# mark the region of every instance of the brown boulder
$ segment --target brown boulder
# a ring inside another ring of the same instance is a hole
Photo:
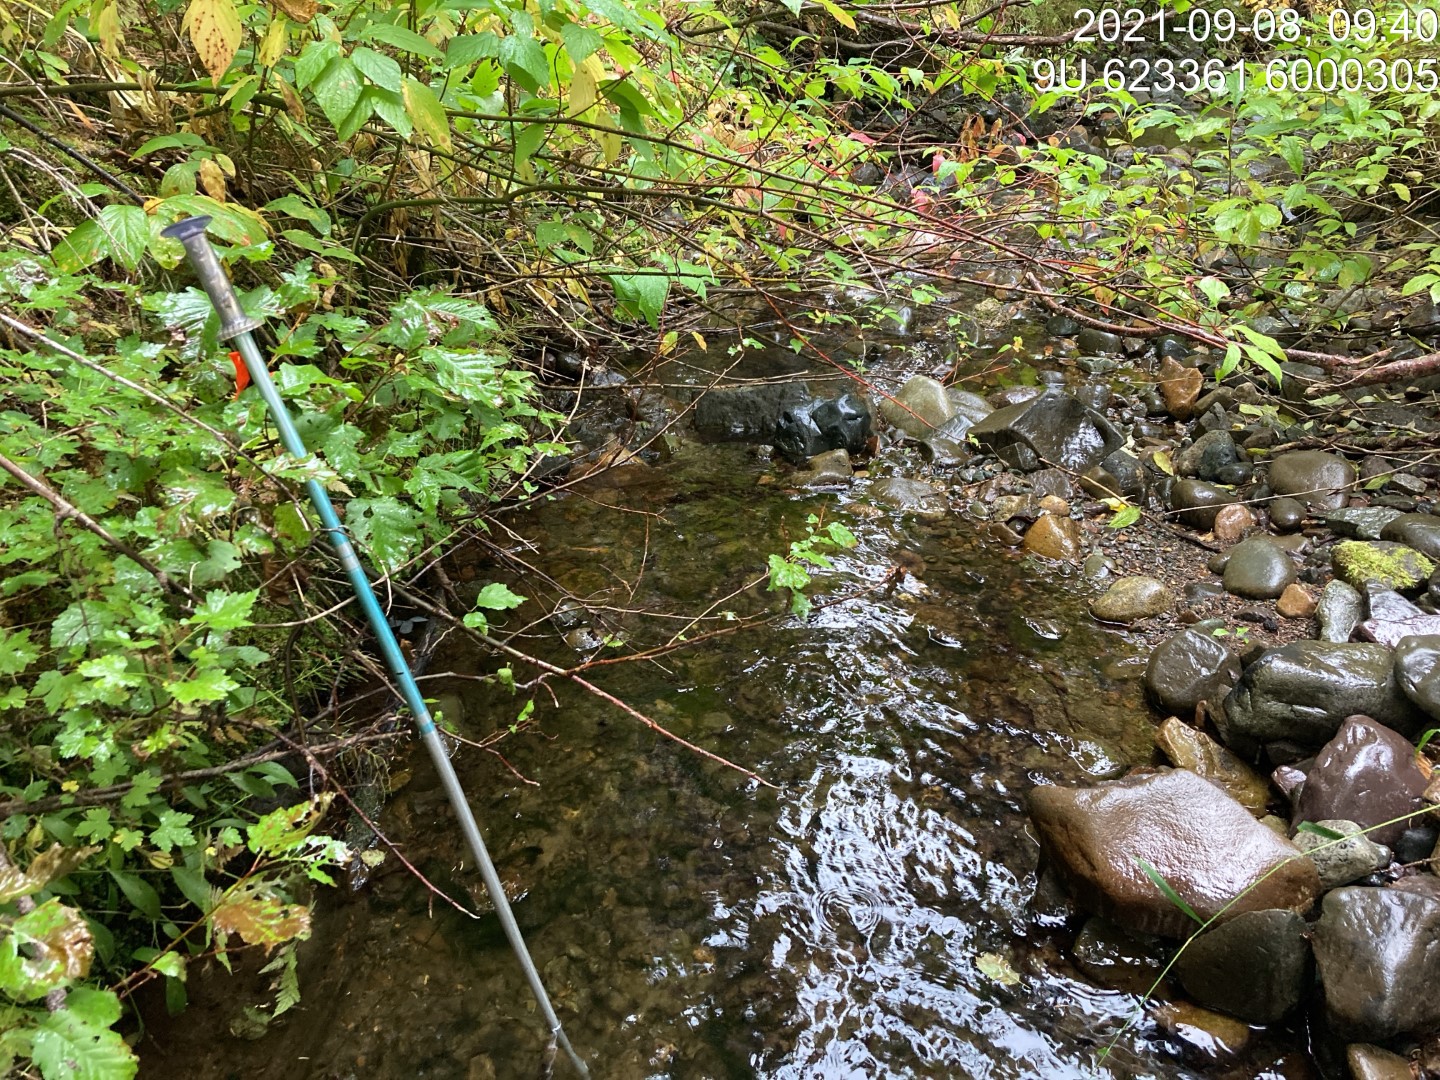
[[[1029,810],[1045,855],[1082,904],[1128,929],[1179,938],[1199,927],[1168,899],[1142,867],[1142,861],[1155,869],[1169,885],[1203,920],[1225,910],[1227,915],[1266,909],[1309,910],[1321,887],[1314,864],[1291,843],[1257,821],[1246,808],[1215,785],[1184,769],[1132,776],[1083,789],[1048,786],[1031,791]]]

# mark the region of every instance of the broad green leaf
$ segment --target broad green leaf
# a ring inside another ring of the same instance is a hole
[[[364,39],[391,45],[403,51],[410,52],[431,59],[440,59],[443,54],[424,37],[406,28],[392,24],[376,23],[366,28],[362,35]]]
[[[58,268],[64,273],[75,273],[95,263],[109,253],[109,238],[96,220],[89,219],[72,229],[60,243],[53,248],[52,256]]]
[[[138,1060],[119,1033],[110,1028],[121,1017],[119,1004],[114,992],[81,987],[72,989],[67,995],[65,1007],[47,1015],[33,1037],[32,1058],[46,1080],[130,1080],[138,1070]]]
[[[207,592],[204,600],[184,622],[189,625],[202,625],[218,631],[234,629],[249,625],[251,613],[259,594],[259,589],[236,593],[218,589]]]
[[[314,83],[312,89],[316,102],[333,127],[338,129],[358,103],[362,89],[360,74],[349,58],[336,57]]]
[[[549,89],[552,77],[550,64],[539,41],[527,34],[514,33],[501,39],[498,49],[498,57],[511,77],[530,93],[538,93],[543,89]]]
[[[180,704],[185,705],[224,700],[230,692],[239,688],[239,684],[232,679],[222,670],[213,668],[202,671],[195,678],[165,684],[165,688]]]
[[[475,608],[490,610],[506,610],[515,608],[524,603],[526,598],[513,592],[505,585],[501,583],[488,583],[478,594],[474,603]]]
[[[351,52],[350,60],[359,71],[364,74],[369,81],[380,88],[398,93],[403,89],[403,74],[400,66],[392,57],[360,45]]]

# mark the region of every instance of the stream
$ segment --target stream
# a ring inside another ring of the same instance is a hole
[[[1253,1030],[1245,1046],[1228,1049],[1183,1024],[1161,1024],[1137,993],[1098,988],[1076,968],[1071,949],[1079,920],[1057,900],[1036,900],[1038,850],[1024,815],[1024,795],[1037,783],[1083,784],[1153,760],[1154,720],[1142,697],[1143,654],[1123,636],[1094,624],[1083,605],[1095,588],[1074,569],[1043,566],[980,540],[957,485],[943,514],[904,513],[871,493],[883,476],[924,474],[914,451],[889,448],[843,490],[793,491],[750,446],[673,440],[665,463],[593,480],[507,524],[534,544],[525,560],[575,598],[573,652],[542,625],[520,647],[568,665],[616,632],[644,645],[686,627],[685,618],[640,619],[633,611],[695,614],[763,573],[766,558],[803,535],[807,514],[845,522],[860,542],[817,580],[815,615],[712,638],[658,660],[599,668],[593,680],[674,732],[761,774],[777,791],[700,758],[570,684],[537,696],[534,728],[502,741],[499,757],[465,749],[456,762],[567,1033],[600,1078],[854,1078],[1313,1077],[1295,1032]],[[433,896],[390,857],[362,889],[323,896],[313,939],[300,949],[301,1003],[255,1042],[234,1035],[239,1008],[265,999],[223,976],[190,979],[191,1008],[175,1021],[153,1020],[142,1047],[142,1076],[489,1079],[540,1075],[544,1028],[493,914],[474,921]],[[396,768],[383,826],[438,889],[489,911],[435,779],[418,751]],[[476,739],[505,726],[522,702],[486,685],[458,681],[443,688],[464,706],[460,729]],[[512,629],[556,605],[560,589],[517,582],[533,600],[509,616]],[[435,672],[491,669],[453,637],[430,667]],[[888,592],[881,587],[902,551],[922,557],[926,568]],[[752,591],[733,600],[740,615],[779,601]],[[910,372],[887,367],[873,376],[890,390]],[[520,552],[515,533],[493,537]]]

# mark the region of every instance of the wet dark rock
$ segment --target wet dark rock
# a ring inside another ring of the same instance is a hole
[[[1123,355],[1125,351],[1123,342],[1119,336],[1111,333],[1090,328],[1082,328],[1075,337],[1078,348],[1085,353]]]
[[[1170,937],[1185,937],[1195,925],[1169,901],[1139,865],[1144,859],[1202,919],[1209,919],[1230,903],[1228,915],[1263,909],[1308,910],[1320,887],[1315,868],[1291,843],[1254,819],[1250,812],[1211,783],[1184,769],[1107,781],[1089,789],[1041,787],[1030,792],[1030,812],[1045,855],[1086,908],[1129,928]]]
[[[1371,643],[1335,643],[1301,640],[1268,650],[1246,669],[1216,719],[1223,742],[1245,755],[1237,743],[1289,740],[1316,747],[1330,741],[1347,717],[1359,714],[1369,715],[1388,727],[1408,734],[1416,730],[1421,717],[1399,687],[1390,649]],[[1326,817],[1349,817],[1342,813],[1329,813]]]
[[[1281,454],[1269,464],[1269,485],[1276,494],[1294,496],[1311,506],[1335,508],[1343,507],[1356,479],[1356,470],[1348,461],[1339,456],[1321,451],[1301,450]]]
[[[1194,626],[1167,638],[1156,647],[1146,666],[1145,685],[1150,697],[1163,712],[1186,718],[1194,716],[1197,705],[1203,700],[1220,701],[1241,676],[1239,660],[1221,640]]]
[[[805,403],[784,409],[777,420],[772,441],[776,451],[788,460],[798,464],[826,451],[840,449],[855,453],[863,450],[871,432],[871,423],[868,405],[856,395],[845,394],[833,400],[813,399]]]
[[[1156,730],[1156,745],[1177,768],[1183,768],[1213,783],[1257,816],[1263,813],[1270,799],[1268,781],[1235,755],[1201,731],[1186,724],[1176,717],[1170,716]]]
[[[1296,578],[1295,566],[1289,555],[1268,536],[1258,535],[1242,541],[1232,549],[1224,571],[1223,579],[1226,590],[1234,595],[1252,599],[1277,599]]]
[[[809,461],[805,470],[797,471],[789,481],[797,486],[814,487],[823,487],[843,483],[854,475],[848,452],[842,449],[836,449],[814,456]]]
[[[1394,660],[1396,677],[1403,691],[1411,701],[1433,719],[1440,720],[1440,634],[1406,637],[1396,645]]]
[[[1045,469],[1034,473],[1029,477],[1032,494],[1038,499],[1048,496],[1053,496],[1067,500],[1074,499],[1075,488],[1069,475],[1062,470],[1056,469]]]
[[[966,439],[972,422],[968,418],[956,415],[921,440],[922,452],[931,463],[942,468],[948,468],[964,465],[974,456],[974,450]]]
[[[894,396],[894,400],[887,398],[880,402],[879,411],[888,423],[914,438],[927,438],[955,414],[944,387],[937,381],[924,375],[915,375]]]
[[[1144,993],[1152,986],[1164,966],[1159,954],[1159,943],[1153,938],[1141,940],[1105,919],[1090,917],[1082,926],[1073,946],[1072,955],[1077,967],[1092,981],[1100,986],[1129,993]]]
[[[963,418],[971,425],[983,419],[995,410],[993,406],[981,395],[952,386],[946,388],[945,394],[956,418]]]
[[[1428,825],[1418,825],[1405,829],[1393,846],[1395,860],[1403,864],[1412,864],[1430,859],[1440,835],[1436,827]]]
[[[1423,478],[1405,473],[1396,473],[1389,476],[1387,486],[1395,488],[1401,493],[1414,497],[1420,497],[1426,494],[1429,488],[1428,482]]]
[[[1046,464],[1081,474],[1122,445],[1124,438],[1104,417],[1060,391],[1048,390],[1031,401],[997,410],[972,427],[970,434],[982,446],[990,450],[1009,466],[1032,472]]]
[[[1440,977],[1440,901],[1398,889],[1345,887],[1326,894],[1314,933],[1313,946],[1329,1019],[1342,1036],[1380,1040],[1404,1034],[1426,1035],[1440,1027],[1440,996],[1433,991]]]
[[[1316,613],[1321,625],[1320,640],[1328,642],[1347,642],[1363,616],[1363,602],[1360,592],[1342,581],[1332,580],[1325,585],[1318,603]]]
[[[1324,513],[1320,519],[1336,536],[1366,540],[1379,540],[1384,527],[1397,518],[1403,516],[1400,511],[1374,507],[1348,507]]]
[[[1170,507],[1178,512],[1178,518],[1183,524],[1200,531],[1208,531],[1213,528],[1216,514],[1221,506],[1234,503],[1234,496],[1223,489],[1202,481],[1191,479],[1182,479],[1175,483],[1170,496]]]
[[[997,410],[1013,405],[1031,401],[1040,396],[1044,392],[1041,388],[1033,386],[1015,386],[1000,389],[991,393],[987,399]]]
[[[1399,514],[1382,529],[1380,539],[1404,544],[1434,561],[1440,561],[1440,516],[1425,514]]]
[[[1162,582],[1154,578],[1136,575],[1118,578],[1106,592],[1091,602],[1090,611],[1098,621],[1128,624],[1163,614],[1175,606],[1175,596]]]
[[[1220,471],[1240,460],[1239,452],[1229,431],[1214,431],[1203,435],[1189,446],[1179,451],[1174,460],[1175,468],[1180,475],[1186,477],[1197,477],[1202,480],[1213,482],[1218,480]]]
[[[1067,316],[1058,315],[1050,318],[1044,324],[1046,332],[1053,337],[1072,337],[1079,333],[1081,327],[1074,319]]]
[[[871,498],[901,510],[918,510],[934,508],[938,501],[938,495],[934,488],[922,482],[899,477],[888,477],[875,481],[869,489]]]
[[[1320,821],[1328,819],[1351,821],[1371,831],[1366,834],[1376,843],[1393,844],[1407,826],[1405,822],[1392,820],[1423,809],[1428,776],[1416,763],[1415,749],[1409,740],[1366,716],[1350,716],[1316,757],[1296,806],[1296,820]]]
[[[1304,505],[1297,500],[1289,497],[1281,497],[1273,500],[1268,507],[1271,525],[1277,532],[1286,533],[1294,532],[1302,526],[1307,513]]]
[[[1107,454],[1100,463],[1100,467],[1119,481],[1119,492],[1127,498],[1138,498],[1143,496],[1145,491],[1147,475],[1145,468],[1134,455],[1123,449],[1119,449]]]
[[[1219,470],[1215,478],[1217,483],[1234,487],[1244,486],[1252,481],[1254,477],[1254,467],[1247,462],[1241,461],[1224,467]]]
[[[1163,361],[1168,359],[1182,360],[1191,355],[1192,350],[1189,344],[1185,339],[1169,334],[1161,336],[1155,340],[1155,352],[1157,359]]]
[[[1376,1046],[1364,1043],[1356,1043],[1346,1047],[1346,1059],[1350,1080],[1415,1080],[1408,1059]]]
[[[786,410],[806,407],[813,399],[808,388],[796,382],[710,391],[704,394],[696,404],[694,412],[696,430],[702,438],[713,441],[745,441],[767,443],[773,442],[777,422]]]
[[[1400,591],[1416,589],[1425,583],[1436,568],[1434,563],[1410,547],[1394,542],[1346,540],[1332,547],[1332,565],[1335,576],[1358,589],[1372,581]]]
[[[1360,825],[1352,821],[1337,819],[1326,819],[1312,823],[1318,827],[1339,834],[1346,839],[1340,840],[1307,830],[1297,830],[1293,842],[1312,859],[1317,868],[1323,888],[1327,890],[1352,883],[1390,864],[1392,851],[1364,836]]]
[[[1392,589],[1376,583],[1367,583],[1364,591],[1365,615],[1367,620],[1383,622],[1404,622],[1422,617],[1426,614],[1419,606]]]
[[[1050,560],[1072,562],[1076,560],[1081,549],[1081,534],[1078,524],[1068,517],[1050,513],[1045,513],[1039,516],[1024,536],[1023,547],[1028,552]]]
[[[1199,1003],[1256,1024],[1274,1023],[1289,1013],[1301,1002],[1307,989],[1311,955],[1304,918],[1290,910],[1248,911],[1199,935],[1180,955],[1174,968],[1185,991]]]

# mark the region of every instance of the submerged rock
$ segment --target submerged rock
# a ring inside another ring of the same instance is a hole
[[[887,477],[875,481],[868,490],[873,499],[899,509],[911,511],[937,508],[939,499],[938,494],[934,488],[924,482],[898,477]]]
[[[1259,535],[1243,541],[1232,549],[1224,570],[1223,580],[1226,590],[1235,595],[1251,599],[1271,599],[1279,597],[1296,578],[1295,566],[1288,554],[1271,536]]]
[[[1389,865],[1392,856],[1389,849],[1368,839],[1363,833],[1360,825],[1350,820],[1328,819],[1312,823],[1319,827],[1343,835],[1346,839],[1338,840],[1307,830],[1297,831],[1293,842],[1312,859],[1317,868],[1323,889],[1330,889],[1349,884]]]
[[[790,482],[798,486],[819,487],[842,483],[853,476],[853,469],[848,452],[843,449],[836,449],[811,457],[805,470],[797,471],[791,478]]]
[[[1248,911],[1199,935],[1179,956],[1174,968],[1185,990],[1200,1003],[1258,1025],[1279,1021],[1300,1003],[1308,987],[1311,954],[1305,920],[1291,910]]]
[[[1316,757],[1315,764],[1308,772],[1295,809],[1296,821],[1342,820],[1357,823],[1374,842],[1390,845],[1396,842],[1407,827],[1404,814],[1421,812],[1426,807],[1423,798],[1430,776],[1417,763],[1417,754],[1409,740],[1366,716],[1350,716]]]
[[[1195,628],[1187,628],[1165,640],[1154,650],[1146,666],[1145,685],[1150,696],[1163,712],[1182,717],[1193,717],[1200,702],[1204,700],[1219,701],[1239,679],[1241,672],[1239,660],[1218,638]]]
[[[1117,579],[1105,593],[1091,602],[1090,609],[1093,616],[1100,621],[1127,624],[1164,614],[1173,608],[1176,602],[1174,594],[1159,580],[1145,576],[1128,576]]]
[[[1088,789],[1042,787],[1030,792],[1030,810],[1044,853],[1084,906],[1130,929],[1180,938],[1193,931],[1194,923],[1168,899],[1141,867],[1141,860],[1150,865],[1203,920],[1212,917],[1228,904],[1227,915],[1268,908],[1307,911],[1320,889],[1315,867],[1292,844],[1259,822],[1245,808],[1214,785],[1183,769],[1112,780]]]
[[[1033,471],[1047,464],[1078,473],[1084,472],[1123,444],[1123,436],[1101,415],[1062,391],[1049,389],[1034,399],[997,410],[973,426],[970,434],[980,445],[989,449],[1008,465],[1026,471]]]
[[[777,423],[786,410],[805,407],[813,400],[809,387],[796,383],[783,383],[741,388],[709,390],[696,403],[694,413],[695,428],[702,438],[714,441],[748,441],[768,443],[773,441]]]
[[[1313,946],[1329,1019],[1342,1036],[1381,1040],[1404,1034],[1426,1035],[1440,1028],[1440,996],[1433,991],[1440,982],[1440,901],[1400,889],[1345,887],[1326,894],[1314,934]]]
[[[1383,541],[1343,541],[1332,548],[1332,565],[1336,577],[1360,590],[1369,582],[1376,582],[1393,589],[1404,591],[1419,588],[1436,568],[1433,562],[1413,549],[1402,544]]]
[[[1301,640],[1268,651],[1246,669],[1216,719],[1222,738],[1229,746],[1287,740],[1314,747],[1329,741],[1347,717],[1362,713],[1406,734],[1415,730],[1421,718],[1397,683],[1390,649],[1370,643],[1335,643]]]
[[[1202,732],[1183,723],[1177,717],[1170,717],[1156,731],[1156,744],[1175,766],[1189,771],[1213,783],[1257,816],[1263,813],[1270,797],[1269,783],[1235,755]]]
[[[1130,993],[1144,993],[1153,985],[1163,966],[1156,939],[1142,941],[1106,919],[1092,917],[1085,922],[1076,938],[1072,951],[1072,956],[1078,968],[1097,985]]]
[[[1311,506],[1337,509],[1344,506],[1349,493],[1356,481],[1356,470],[1348,461],[1337,455],[1320,451],[1302,450],[1279,455],[1270,463],[1269,484],[1275,494],[1294,496]]]

